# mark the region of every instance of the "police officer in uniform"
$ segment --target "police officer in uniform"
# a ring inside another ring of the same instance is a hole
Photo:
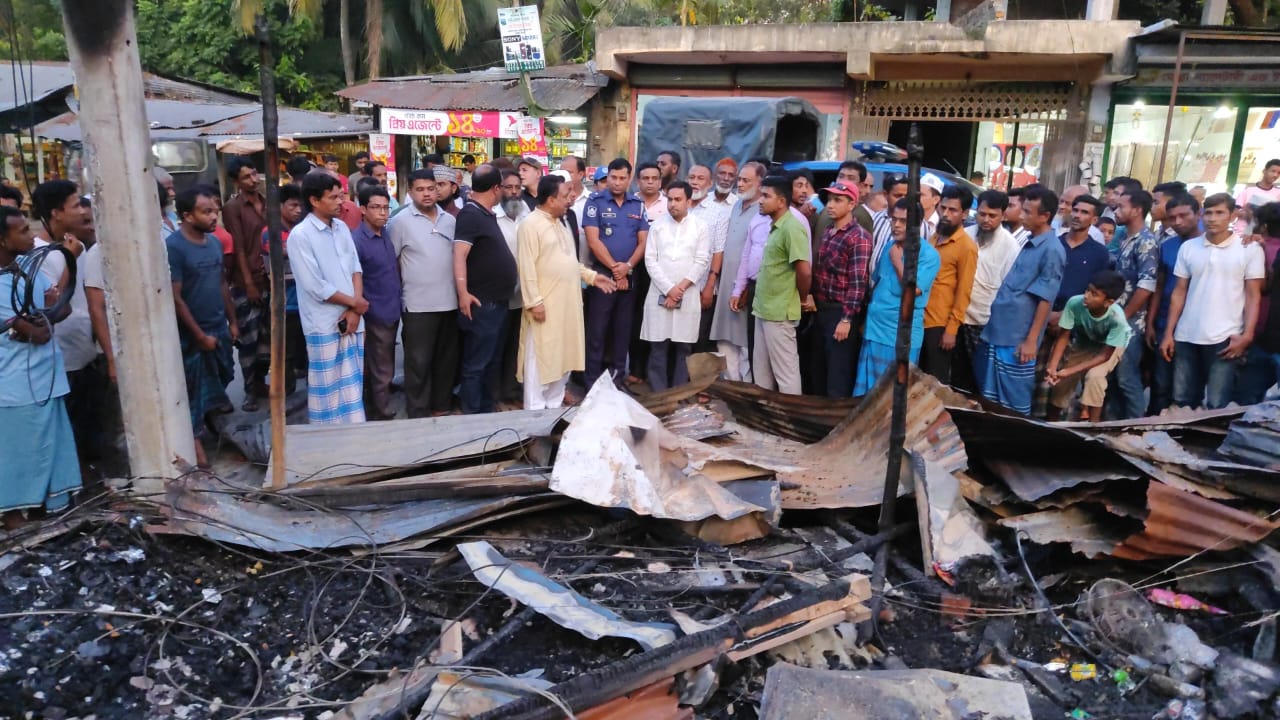
[[[617,293],[607,294],[593,287],[587,289],[586,318],[586,359],[585,378],[588,390],[605,370],[606,342],[608,349],[608,369],[619,388],[625,389],[628,347],[632,336],[634,305],[645,297],[630,285],[632,270],[643,262],[649,224],[641,200],[626,193],[631,181],[632,166],[626,159],[618,158],[609,163],[605,190],[592,193],[585,205],[581,225],[586,237],[592,268],[598,272],[609,273],[617,283]]]

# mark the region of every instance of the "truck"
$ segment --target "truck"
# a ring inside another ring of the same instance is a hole
[[[637,143],[637,158],[651,160],[664,151],[678,152],[681,157],[681,168],[687,168],[695,164],[714,167],[719,160],[728,157],[740,162],[750,159],[764,158],[776,163],[811,161],[817,157],[821,114],[810,102],[798,97],[769,98],[763,97],[662,97],[647,101],[642,113]]]

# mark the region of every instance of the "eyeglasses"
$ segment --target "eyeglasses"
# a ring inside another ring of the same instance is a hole
[[[387,212],[391,209],[389,205],[367,205],[363,207],[367,210],[377,212]]]
[[[510,185],[502,185],[501,189],[508,191],[517,191],[521,190],[522,186],[518,184],[514,184]]]

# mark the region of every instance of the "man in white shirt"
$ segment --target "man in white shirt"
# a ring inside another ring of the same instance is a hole
[[[1186,241],[1179,250],[1174,272],[1176,283],[1170,302],[1168,321],[1160,350],[1165,358],[1173,362],[1173,402],[1176,406],[1218,408],[1225,407],[1232,399],[1237,366],[1253,340],[1266,271],[1264,251],[1259,243],[1246,245],[1230,229],[1236,207],[1231,195],[1220,193],[1206,198],[1202,214],[1205,230],[1204,236]]]
[[[87,252],[84,248],[92,246],[96,240],[89,198],[81,196],[76,185],[68,180],[50,180],[37,186],[32,195],[33,210],[44,226],[37,231],[34,243],[36,248],[50,245],[55,238],[76,255],[76,280],[74,288],[68,287],[70,278],[65,257],[57,251],[47,255],[41,269],[48,281],[62,293],[71,293],[70,314],[55,327],[54,339],[61,350],[70,390],[66,404],[84,476],[90,477],[89,465],[102,459],[108,440],[103,428],[107,402],[106,363],[97,362],[101,353],[95,343],[84,287]]]
[[[645,251],[645,264],[650,277],[650,287],[645,297],[641,339],[651,344],[647,377],[652,391],[657,392],[689,382],[686,361],[698,336],[701,313],[699,294],[687,292],[704,280],[711,257],[710,233],[703,221],[689,214],[690,201],[693,191],[688,182],[674,180],[667,187],[668,213],[651,225]]]
[[[974,372],[974,360],[980,338],[990,316],[991,306],[1002,283],[1018,256],[1020,246],[1013,236],[1002,224],[1009,202],[1009,196],[997,190],[986,190],[978,198],[976,234],[975,240],[978,246],[978,262],[963,323],[957,337],[956,348],[952,355],[952,386],[975,393],[979,390]]]
[[[289,257],[298,293],[299,312],[308,352],[308,417],[311,424],[361,423],[365,421],[363,401],[364,331],[363,315],[370,305],[363,297],[362,269],[349,228],[338,217],[346,196],[337,178],[327,173],[308,173],[303,180],[303,193],[310,212],[289,234]]]
[[[1022,248],[1030,237],[1030,231],[1022,225],[1022,204],[1023,188],[1012,188],[1008,193],[1008,204],[1004,216],[1004,228],[1010,232],[1019,248]]]
[[[404,348],[404,388],[408,418],[416,418],[445,414],[451,409],[453,388],[459,360],[459,335],[456,286],[453,271],[453,243],[456,227],[455,218],[436,205],[436,183],[433,171],[422,169],[413,172],[409,179],[410,205],[397,215],[387,227],[399,261],[402,280],[402,341]]]
[[[696,352],[716,352],[716,345],[709,339],[718,282],[722,269],[725,245],[727,240],[730,207],[714,202],[712,173],[710,168],[704,165],[692,165],[688,173],[688,183],[692,189],[690,216],[699,219],[709,229],[711,258],[708,270],[698,281],[700,293],[701,317]]]
[[[568,175],[568,182],[573,199],[570,209],[573,214],[574,221],[570,229],[575,235],[574,239],[577,246],[579,258],[585,264],[589,261],[590,255],[586,245],[585,233],[581,229],[585,204],[590,194],[584,183],[586,167],[585,162],[581,157],[570,155],[561,160],[560,170]]]

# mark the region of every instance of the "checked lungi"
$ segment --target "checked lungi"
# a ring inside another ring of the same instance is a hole
[[[225,330],[209,333],[219,342],[213,350],[204,351],[192,340],[182,337],[182,351],[184,370],[190,414],[195,438],[203,438],[208,432],[206,420],[208,414],[218,408],[229,405],[226,388],[234,379],[232,345],[230,333]]]
[[[318,335],[306,334],[308,360],[308,415],[310,424],[363,423],[366,419],[363,401],[364,332],[347,335],[337,333]]]
[[[1023,415],[1030,415],[1035,387],[1036,359],[1023,363],[1017,359],[1018,346],[997,346],[982,342],[975,354],[975,373],[985,398],[998,403]]]

